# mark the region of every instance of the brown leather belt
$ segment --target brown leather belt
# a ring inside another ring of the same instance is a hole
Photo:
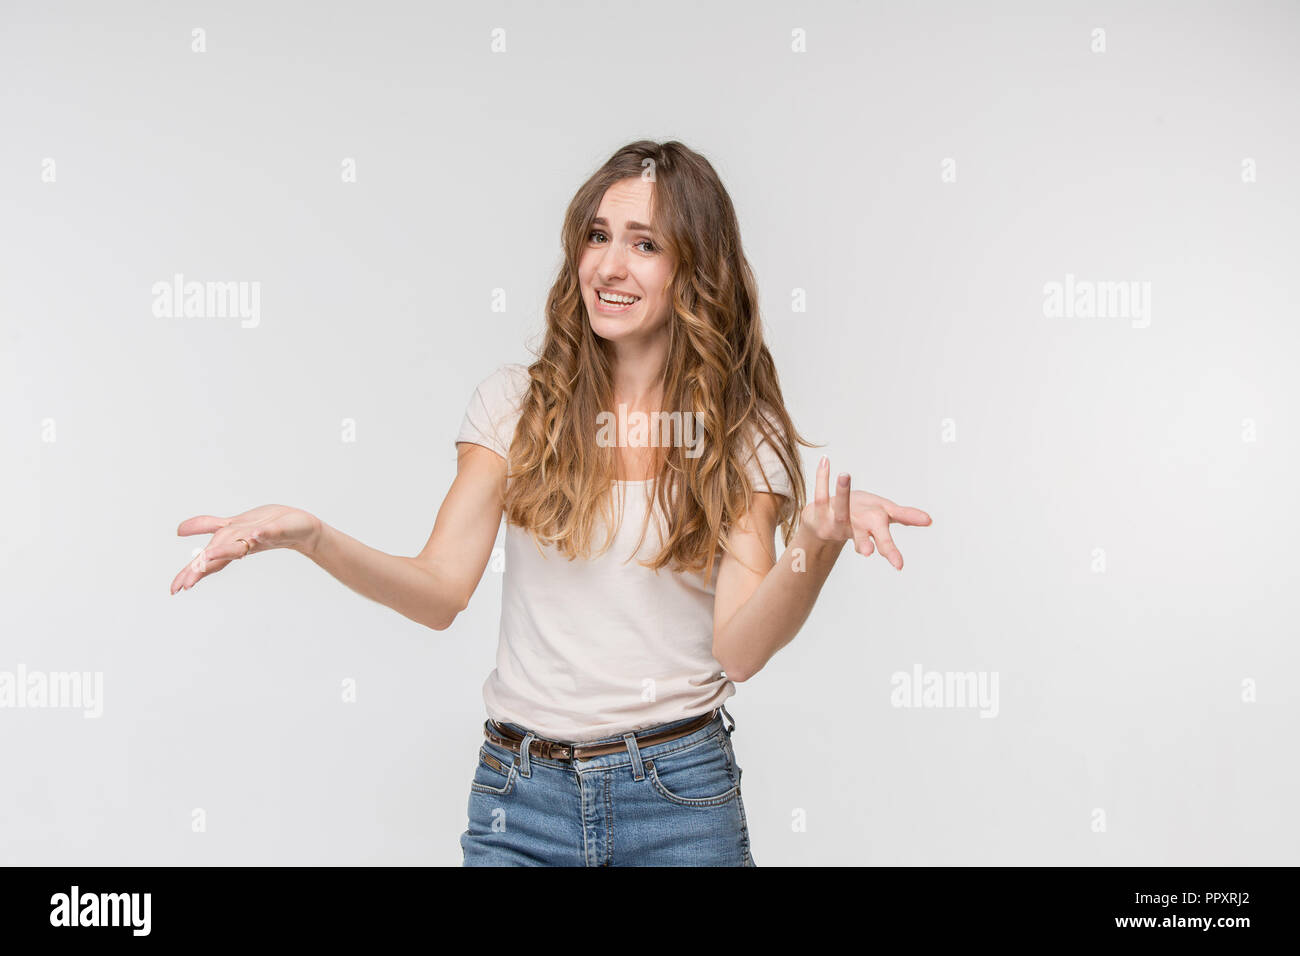
[[[587,759],[592,757],[626,751],[625,741],[586,745],[578,743],[569,744],[534,738],[530,745],[529,751],[531,756],[553,759]],[[634,734],[638,748],[673,740],[694,732],[708,725],[719,714],[716,709],[679,726],[645,735]],[[485,738],[519,754],[523,736],[489,718],[484,727]]]

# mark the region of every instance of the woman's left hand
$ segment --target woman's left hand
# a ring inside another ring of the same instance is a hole
[[[823,456],[818,468],[814,498],[804,509],[800,520],[821,540],[840,542],[853,538],[857,552],[869,557],[876,550],[901,572],[903,560],[889,533],[889,524],[893,522],[913,526],[928,526],[931,522],[930,515],[917,508],[898,505],[888,499],[867,492],[850,490],[850,476],[846,473],[839,476],[836,495],[831,499],[828,486],[830,467],[828,456]]]

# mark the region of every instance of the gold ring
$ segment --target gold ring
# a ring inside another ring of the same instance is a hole
[[[252,548],[252,544],[248,540],[240,538],[236,540],[245,544],[246,548],[245,552],[243,556],[247,556],[251,552]]]

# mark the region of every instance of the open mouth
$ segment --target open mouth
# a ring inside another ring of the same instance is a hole
[[[623,311],[638,302],[640,297],[597,290],[596,293],[598,301],[608,311]]]

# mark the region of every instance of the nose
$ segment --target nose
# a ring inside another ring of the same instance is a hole
[[[596,271],[597,275],[601,282],[607,284],[626,275],[626,255],[618,248],[617,244],[610,242],[600,257]]]

